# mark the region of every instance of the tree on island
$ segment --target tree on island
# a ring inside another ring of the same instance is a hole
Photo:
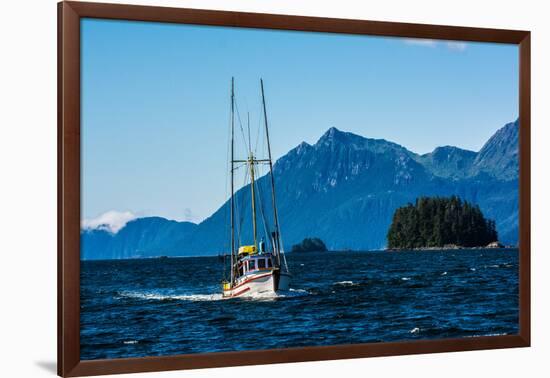
[[[442,247],[446,245],[453,245],[469,247],[485,246],[498,240],[495,222],[484,217],[478,205],[471,204],[455,196],[446,198],[440,197],[419,197],[414,205],[410,203],[403,207],[398,208],[395,212],[387,236],[388,248],[404,249],[430,247]]]
[[[323,251],[327,251],[326,245],[324,243],[321,239],[317,238],[305,238],[302,242],[297,244],[293,245],[291,251],[294,252],[304,252]]]

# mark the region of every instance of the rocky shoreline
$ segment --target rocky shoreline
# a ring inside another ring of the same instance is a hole
[[[431,247],[404,248],[390,248],[384,249],[389,252],[410,251],[430,251],[453,250],[469,250],[492,249],[516,249],[519,247],[508,245],[504,245],[499,242],[492,242],[485,246],[466,247],[453,244],[443,246]]]

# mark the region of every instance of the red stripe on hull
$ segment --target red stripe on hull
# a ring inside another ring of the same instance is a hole
[[[233,290],[245,284],[261,278],[266,277],[271,275],[273,273],[267,273],[269,274],[265,274],[258,276],[254,277],[250,279],[246,280],[243,282],[239,284],[232,288],[230,289]]]
[[[237,293],[230,295],[228,298],[236,297],[250,290],[250,288],[248,287]]]

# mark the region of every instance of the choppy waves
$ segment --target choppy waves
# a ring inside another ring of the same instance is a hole
[[[345,254],[325,253],[312,259],[311,255],[287,255],[293,277],[290,291],[223,299],[219,283],[223,269],[218,258],[193,258],[154,260],[83,262],[81,272],[81,359],[94,359],[134,357],[342,344],[514,334],[518,333],[518,251],[483,251],[453,252],[370,253],[350,252]]]

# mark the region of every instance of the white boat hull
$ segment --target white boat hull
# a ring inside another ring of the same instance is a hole
[[[280,273],[277,271],[272,270],[268,271],[261,271],[255,274],[248,275],[239,280],[234,287],[223,291],[223,298],[244,297],[250,297],[274,293],[281,290],[289,290],[290,280],[290,274],[286,273]]]

